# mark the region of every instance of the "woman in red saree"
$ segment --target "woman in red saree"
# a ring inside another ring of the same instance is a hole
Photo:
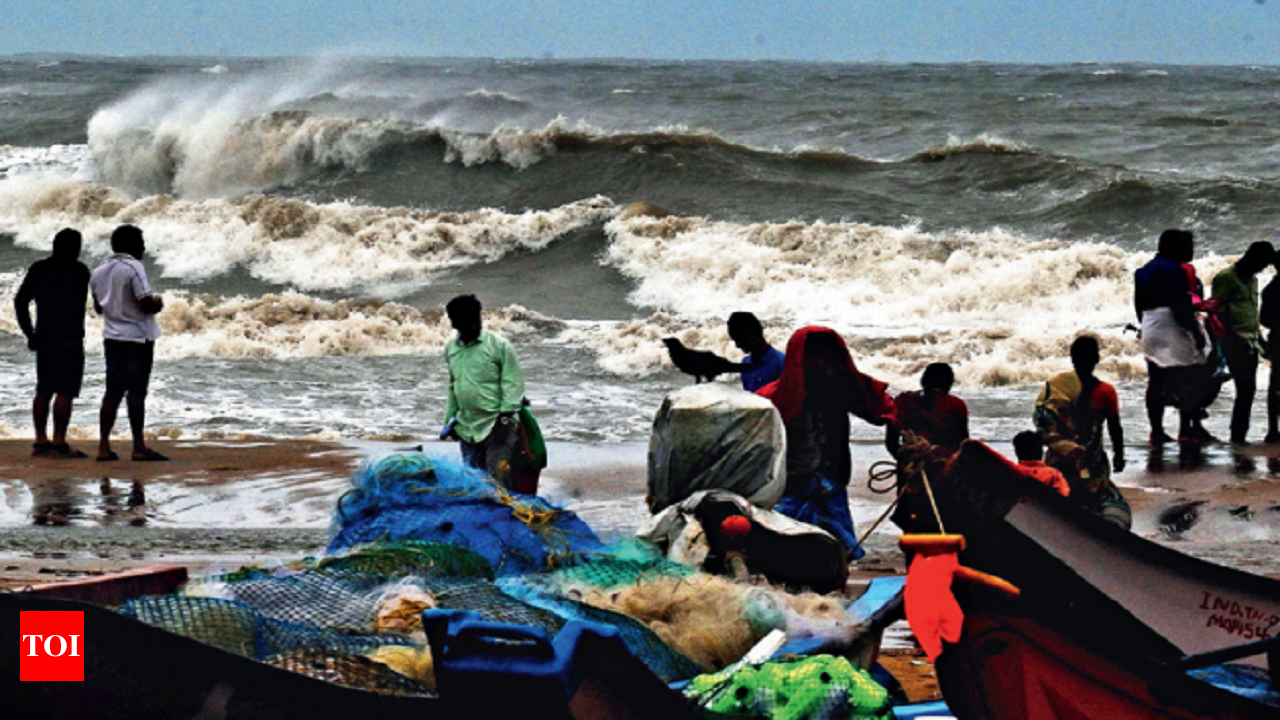
[[[784,367],[780,378],[756,392],[772,400],[781,413],[787,436],[787,480],[784,495],[774,509],[793,518],[818,526],[838,537],[856,560],[864,554],[857,541],[848,507],[847,488],[851,476],[850,435],[850,413],[876,425],[883,425],[892,419],[894,404],[887,392],[887,384],[862,373],[857,369],[841,336],[830,328],[811,326],[796,331],[788,342]]]

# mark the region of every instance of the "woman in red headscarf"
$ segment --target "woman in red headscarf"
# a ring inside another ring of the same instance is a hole
[[[785,493],[774,509],[794,518],[817,525],[839,538],[856,560],[864,554],[857,542],[849,512],[846,490],[851,474],[849,414],[853,414],[875,425],[882,425],[892,419],[894,403],[887,392],[887,384],[863,374],[857,369],[841,336],[830,328],[811,326],[796,331],[788,342],[783,372],[778,380],[760,389],[757,393],[772,400],[781,413],[787,436],[787,481]]]

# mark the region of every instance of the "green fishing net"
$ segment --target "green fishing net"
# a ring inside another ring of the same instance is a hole
[[[842,657],[821,655],[789,661],[771,661],[758,666],[745,665],[695,677],[684,692],[701,709],[713,715],[761,718],[776,720],[879,720],[893,717],[888,692],[865,672]]]

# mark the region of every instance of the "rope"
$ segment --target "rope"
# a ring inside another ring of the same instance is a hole
[[[876,520],[864,534],[859,538],[850,552],[851,555],[855,554],[858,548],[862,546],[868,538],[883,521],[883,520],[890,515],[897,506],[907,486],[903,485],[895,498],[886,509]]]
[[[890,460],[880,460],[872,464],[869,469],[867,486],[870,491],[877,494],[884,494],[894,489],[897,485],[897,462]],[[877,483],[882,483],[881,487],[877,487]]]
[[[539,507],[540,498],[534,502],[520,501],[503,487],[495,484],[495,495],[499,503],[510,508],[513,518],[524,524],[544,542],[548,550],[545,563],[548,570],[552,569],[572,555],[572,546],[568,538],[570,534],[581,536],[577,533],[572,533],[556,526],[555,522],[559,516],[569,514],[565,511],[547,506]]]
[[[940,531],[945,534],[945,529],[924,466],[925,461],[933,447],[932,443],[916,433],[905,430],[901,432],[902,444],[898,453],[898,461],[881,460],[873,463],[868,471],[867,488],[875,494],[885,494],[897,486],[898,493],[892,502],[855,544],[854,551],[863,544],[872,533],[897,507],[910,483],[918,478],[924,487]],[[899,485],[898,477],[904,478]],[[903,463],[904,458],[910,459]]]
[[[922,468],[920,471],[921,478],[936,520],[941,534],[946,534],[945,526],[943,524],[927,475]]]

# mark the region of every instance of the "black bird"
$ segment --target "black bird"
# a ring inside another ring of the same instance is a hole
[[[714,380],[719,374],[737,373],[750,369],[753,365],[736,363],[709,351],[692,350],[683,345],[680,340],[674,337],[669,337],[661,340],[667,347],[671,359],[676,368],[695,377],[697,383]]]

